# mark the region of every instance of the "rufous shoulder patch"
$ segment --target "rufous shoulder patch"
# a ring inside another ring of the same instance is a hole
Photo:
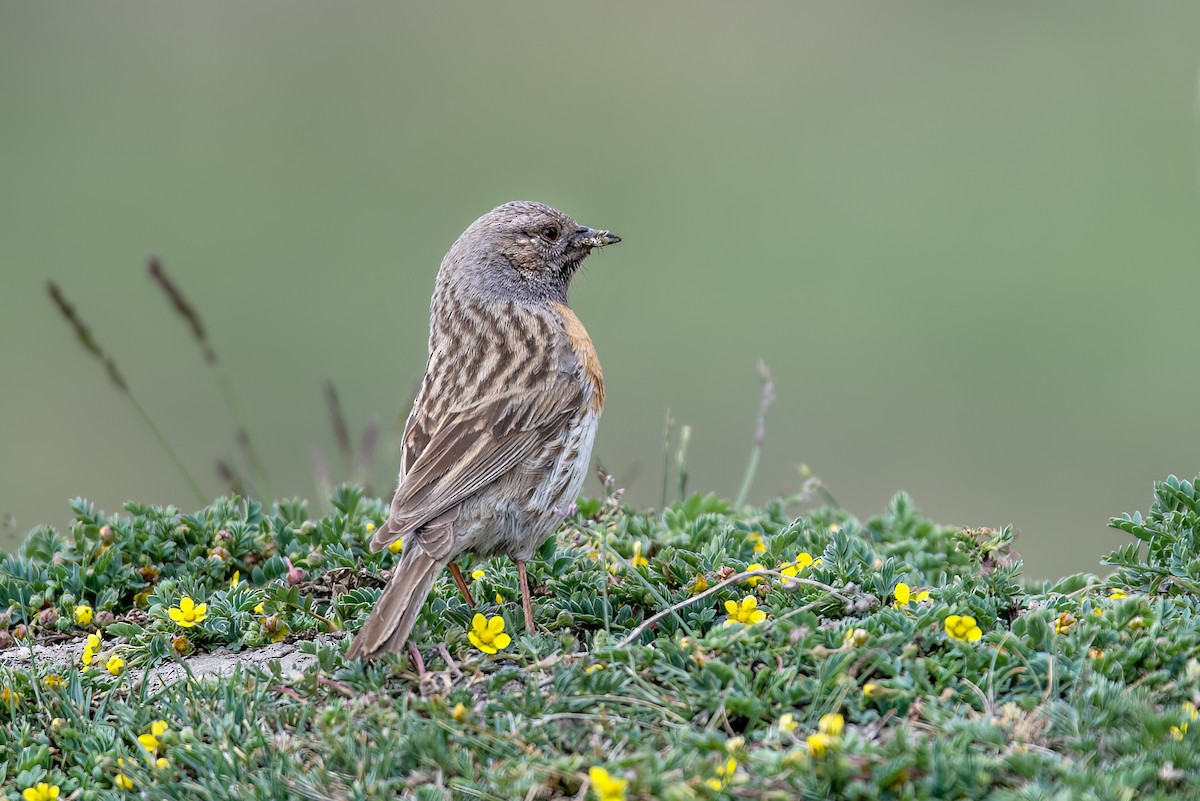
[[[592,381],[594,390],[592,400],[592,410],[599,415],[603,405],[605,394],[603,374],[596,350],[588,333],[576,314],[567,305],[554,302],[554,306],[561,316],[570,345],[581,365],[585,375]]]

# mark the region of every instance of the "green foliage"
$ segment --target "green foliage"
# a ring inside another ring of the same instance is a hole
[[[0,595],[9,607],[6,636],[56,639],[102,635],[93,666],[7,662],[0,670],[0,780],[9,799],[42,780],[82,799],[145,797],[204,798],[554,798],[579,796],[592,766],[629,781],[627,799],[794,798],[906,799],[1173,798],[1199,795],[1200,600],[1193,590],[1200,553],[1194,484],[1171,479],[1159,485],[1151,512],[1113,521],[1139,541],[1107,558],[1119,569],[1107,582],[1082,574],[1034,589],[1023,584],[1011,552],[1012,531],[938,527],[900,494],[882,514],[862,522],[830,507],[795,516],[780,502],[742,511],[713,496],[695,495],[655,514],[620,508],[610,499],[584,499],[531,568],[539,633],[524,632],[515,569],[502,558],[462,566],[475,585],[478,610],[467,608],[447,575],[437,582],[412,637],[424,657],[424,676],[407,654],[366,664],[343,659],[348,637],[316,642],[311,633],[357,629],[379,595],[382,573],[402,557],[366,547],[387,508],[351,486],[337,489],[329,516],[312,519],[302,501],[272,507],[228,497],[195,514],[129,504],[125,515],[108,516],[77,500],[70,538],[40,527],[0,565]],[[142,671],[196,650],[256,648],[285,635],[317,659],[301,676],[247,668],[223,679],[190,679],[159,689]],[[513,642],[493,657],[479,652],[466,637],[475,611],[502,618]],[[727,603],[744,604],[751,598],[764,621],[729,625]],[[946,625],[950,615],[972,618],[980,631],[956,640]],[[168,725],[153,756],[138,741],[159,719]],[[192,627],[178,621],[184,596],[206,608]],[[112,655],[127,662],[117,676],[103,667]],[[90,624],[75,617],[81,604],[95,610]],[[901,582],[909,588],[908,604],[896,597]]]
[[[1117,583],[1153,594],[1200,594],[1200,494],[1193,482],[1171,476],[1164,482],[1155,483],[1155,502],[1144,519],[1140,511],[1111,519],[1111,525],[1135,537],[1138,541],[1117,550],[1107,556],[1103,563],[1117,567],[1114,577]]]

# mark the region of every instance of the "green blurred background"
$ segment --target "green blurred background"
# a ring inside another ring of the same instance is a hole
[[[199,308],[239,393],[277,495],[315,495],[310,453],[322,449],[335,479],[342,477],[320,389],[334,380],[356,434],[373,414],[392,426],[424,364],[429,294],[441,255],[474,217],[509,198],[539,198],[626,240],[590,261],[571,298],[602,353],[610,396],[595,452],[637,503],[659,502],[665,411],[694,428],[688,460],[692,488],[735,495],[749,454],[759,393],[755,361],[765,359],[778,381],[762,466],[750,499],[795,491],[805,462],[855,514],[876,513],[901,488],[943,522],[1015,527],[1032,576],[1098,568],[1100,555],[1125,537],[1105,529],[1108,516],[1146,507],[1154,479],[1200,473],[1200,391],[1196,88],[1200,53],[1200,3],[449,4],[7,4],[0,5],[0,504],[8,546],[38,522],[67,523],[69,497],[82,494],[111,510],[127,499],[195,506],[191,493],[129,407],[77,345],[45,297],[46,278],[58,279],[209,494],[221,491],[213,460],[235,456],[229,417],[186,331],[144,274],[145,257],[157,253]],[[386,491],[397,461],[390,440],[375,461],[376,484]]]

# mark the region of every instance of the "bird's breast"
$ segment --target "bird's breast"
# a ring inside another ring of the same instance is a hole
[[[592,383],[591,404],[590,409],[597,417],[602,410],[605,394],[603,373],[595,347],[588,333],[576,314],[566,304],[554,303],[553,305],[564,326],[570,348],[580,365],[584,379]]]

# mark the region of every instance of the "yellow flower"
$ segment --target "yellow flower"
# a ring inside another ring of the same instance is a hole
[[[604,767],[594,766],[589,769],[589,777],[591,781],[591,787],[599,801],[625,801],[628,780],[613,777]]]
[[[746,539],[753,543],[753,554],[766,553],[766,546],[763,540],[763,535],[759,532],[751,532]]]
[[[164,736],[169,729],[169,724],[164,720],[157,720],[152,723],[151,728],[151,734],[156,738],[160,738]]]
[[[739,602],[731,600],[725,602],[725,606],[728,616],[724,625],[739,624],[750,625],[762,622],[767,617],[765,612],[757,609],[757,599],[751,595],[747,595]]]
[[[709,586],[706,578],[702,575],[698,575],[695,580],[692,589],[692,593],[695,595],[704,592]]]
[[[649,564],[648,560],[642,556],[642,544],[640,540],[634,543],[633,554],[631,562],[633,566],[648,566]]]
[[[1109,600],[1116,600],[1123,599],[1128,597],[1127,593],[1121,589],[1113,589],[1110,593]]]
[[[778,719],[778,726],[781,731],[785,733],[793,733],[798,726],[798,722],[795,719],[793,713],[786,713]]]
[[[495,596],[495,602],[498,604],[504,604],[504,598],[498,591]]]
[[[1063,612],[1057,617],[1054,626],[1055,634],[1064,634],[1068,633],[1077,620],[1070,612]]]
[[[393,554],[398,554],[402,552],[403,548],[403,540],[398,538],[389,545],[388,548],[389,552]]]
[[[482,614],[477,613],[473,617],[471,629],[468,633],[469,641],[477,648],[486,654],[493,654],[508,647],[511,641],[510,635],[504,633],[505,623],[501,616],[493,616],[489,619]]]
[[[138,741],[146,751],[153,755],[155,754],[160,746],[160,740],[152,733],[146,733],[138,736]]]
[[[944,624],[946,633],[952,638],[957,640],[974,642],[981,638],[982,632],[975,619],[971,616],[950,615],[945,620]]]
[[[747,584],[752,587],[756,586],[764,579],[760,576],[751,576],[746,579]],[[746,567],[746,572],[748,572],[765,569],[764,565],[757,563],[752,563]]]
[[[172,638],[172,646],[176,653],[182,655],[187,653],[191,646],[190,642],[186,636],[178,635]]]
[[[907,606],[912,601],[919,602],[929,600],[930,596],[927,590],[920,591],[914,595],[911,588],[905,583],[898,583],[894,589],[893,594],[895,598],[893,605],[896,608],[902,608]]]
[[[19,696],[12,689],[5,687],[0,690],[0,703],[6,706],[13,705],[19,700]]]
[[[99,635],[89,633],[81,661],[84,666],[90,666],[95,661],[96,653],[101,648],[101,639]]]
[[[40,782],[35,785],[24,790],[22,794],[23,801],[55,801],[59,796],[60,790],[59,786],[50,784],[45,782]]]
[[[369,521],[365,525],[364,529],[366,533],[370,534],[374,532],[376,528],[375,522]]]
[[[290,632],[288,627],[280,615],[265,616],[261,621],[263,631],[269,635],[272,642],[281,642]]]
[[[48,674],[42,679],[47,687],[52,690],[56,690],[64,685],[65,681],[59,674]]]
[[[844,730],[844,717],[839,713],[829,713],[821,717],[818,724],[818,732],[833,737],[840,737]]]
[[[75,607],[73,615],[76,623],[82,626],[89,626],[92,622],[94,614],[94,610],[88,605],[82,604]]]
[[[126,790],[132,789],[134,785],[133,780],[122,772],[119,772],[114,778],[114,782],[119,789]],[[119,757],[116,763],[119,771],[123,771],[124,763],[124,759]]]
[[[110,657],[105,666],[106,670],[111,674],[115,676],[120,675],[126,663],[124,659],[116,655]]]
[[[460,702],[451,710],[451,718],[457,723],[461,724],[467,720],[468,714],[468,710],[462,702]]]
[[[814,564],[814,558],[808,552],[800,552],[796,557],[792,566],[798,570],[796,571],[802,570]]]
[[[265,602],[260,602],[254,607],[253,611],[258,614],[266,614],[265,606]]]
[[[825,733],[818,732],[808,736],[805,740],[811,755],[815,757],[820,757],[824,756],[830,747],[835,744],[835,738]]]
[[[710,779],[705,782],[706,786],[715,791],[719,791],[725,788],[736,773],[738,764],[735,758],[731,757],[725,762],[716,768],[716,777]]]
[[[240,582],[240,570],[236,570],[230,580],[230,589],[236,589]]]
[[[472,571],[471,576],[472,580],[483,580],[486,576],[486,570],[479,568]]]
[[[168,758],[164,757],[159,757],[155,762],[155,767],[159,769],[166,769],[170,767],[170,762]]]
[[[190,628],[206,620],[207,612],[207,607],[206,603],[196,604],[190,597],[185,595],[180,601],[178,606],[170,608],[168,612],[170,619],[182,628]]]
[[[882,688],[877,683],[868,683],[863,686],[862,692],[865,697],[872,698],[878,694]]]
[[[848,647],[862,647],[869,641],[869,632],[861,628],[853,628],[848,630],[844,636],[844,644]]]
[[[597,663],[590,665],[584,669],[585,674],[590,674],[595,672],[599,670],[603,670],[605,666],[603,662],[597,662]]]
[[[813,565],[820,563],[820,560],[816,560],[807,552],[800,552],[792,562],[779,565],[781,573],[786,577],[783,580],[784,587],[790,584],[789,579],[794,578],[802,571]]]
[[[1189,722],[1195,721],[1200,718],[1200,711],[1191,701],[1182,704],[1182,709],[1185,720],[1176,726],[1171,726],[1170,731],[1171,736],[1177,740],[1182,740],[1187,735],[1189,728]]]

